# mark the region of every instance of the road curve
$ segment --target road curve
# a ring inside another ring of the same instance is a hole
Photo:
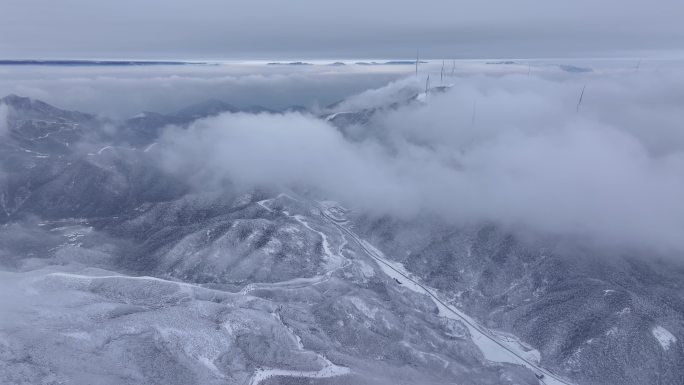
[[[462,315],[450,305],[441,300],[432,289],[425,286],[404,273],[393,266],[375,252],[367,247],[359,236],[342,224],[346,222],[329,215],[326,208],[318,206],[321,215],[353,239],[356,244],[370,257],[380,264],[390,269],[408,281],[421,288],[424,293],[430,296],[432,300],[463,322],[472,328],[478,331],[485,337],[518,359],[522,365],[526,366],[535,372],[536,375],[542,374],[545,378],[539,379],[540,383],[546,385],[575,385],[522,356],[493,337],[487,329],[473,322]]]

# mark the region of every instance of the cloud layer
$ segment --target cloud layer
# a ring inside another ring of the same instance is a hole
[[[576,77],[544,78],[523,75],[475,76],[452,79],[454,85],[447,93],[430,95],[426,104],[414,104],[377,115],[367,127],[357,127],[354,141],[323,120],[297,114],[275,115],[228,114],[196,122],[189,130],[168,131],[162,147],[163,164],[170,170],[191,176],[200,187],[219,186],[228,181],[231,185],[244,188],[266,185],[306,187],[357,209],[409,218],[418,215],[434,215],[455,224],[491,222],[544,234],[576,236],[604,244],[646,247],[667,251],[684,252],[684,146],[682,98],[684,79],[678,71],[636,73],[621,71]],[[422,88],[422,81],[407,79],[351,99],[344,109],[389,99],[400,90]],[[576,113],[577,99],[584,84],[588,85],[581,109]]]
[[[388,67],[383,69],[354,66],[340,67],[322,66],[269,66],[264,63],[232,63],[228,65],[202,65],[135,67],[64,67],[51,66],[37,67],[30,66],[22,67],[0,66],[0,97],[13,94],[39,99],[62,108],[119,118],[126,118],[144,111],[166,113],[173,112],[192,104],[212,99],[219,99],[241,108],[257,105],[272,109],[281,109],[296,105],[308,107],[324,106],[369,88],[379,87],[406,72],[406,68]]]

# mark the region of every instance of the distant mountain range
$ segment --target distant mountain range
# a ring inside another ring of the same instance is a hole
[[[203,62],[170,61],[141,61],[119,60],[0,60],[0,66],[4,65],[11,66],[27,65],[56,66],[145,66],[168,65],[208,64]]]

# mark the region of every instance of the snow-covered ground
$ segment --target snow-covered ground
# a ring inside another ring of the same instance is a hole
[[[320,371],[299,371],[280,369],[258,369],[253,376],[250,382],[250,385],[257,385],[269,378],[281,376],[291,377],[314,378],[327,378],[340,376],[349,374],[350,370],[347,368],[333,364],[328,361],[328,365],[324,366]]]
[[[327,265],[326,270],[332,271],[343,267],[345,263],[345,259],[341,253],[342,250],[346,244],[346,239],[342,233],[342,242],[335,253],[332,251],[328,237],[324,232],[316,230],[310,226],[303,216],[299,215],[294,215],[293,218],[295,219],[305,227],[321,236],[324,255]]]
[[[319,360],[323,363],[323,367],[317,371],[311,371],[291,370],[272,368],[259,368],[253,375],[250,381],[250,385],[257,385],[268,378],[284,376],[287,377],[314,378],[328,378],[346,375],[352,373],[349,368],[334,364],[325,357],[319,354],[317,354]],[[286,326],[294,343],[298,346],[299,350],[304,350],[304,346],[300,338],[293,329],[283,323],[279,315],[274,312],[274,317],[281,323]]]
[[[666,351],[670,349],[671,345],[675,344],[677,340],[675,336],[666,329],[661,326],[657,326],[652,329],[652,333],[662,347]]]
[[[553,385],[570,385],[571,383],[559,377],[547,370],[539,366],[540,353],[510,334],[495,333],[484,327],[470,317],[441,299],[438,291],[421,283],[418,278],[406,270],[402,264],[387,259],[382,252],[366,241],[362,239],[351,230],[340,223],[339,217],[327,214],[327,207],[321,206],[321,214],[328,219],[358,244],[366,254],[375,260],[382,271],[404,287],[419,294],[428,295],[438,308],[440,316],[460,321],[467,327],[472,340],[481,351],[485,359],[494,362],[515,364],[525,366],[534,372],[540,379],[540,384]]]

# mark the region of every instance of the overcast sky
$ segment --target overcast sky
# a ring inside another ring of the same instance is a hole
[[[0,58],[197,58],[220,59],[256,58],[390,58],[413,57],[418,46],[426,58],[448,58],[620,56],[680,56],[684,37],[684,0],[425,0],[421,1],[367,0],[328,1],[324,0],[105,0],[0,0]]]

